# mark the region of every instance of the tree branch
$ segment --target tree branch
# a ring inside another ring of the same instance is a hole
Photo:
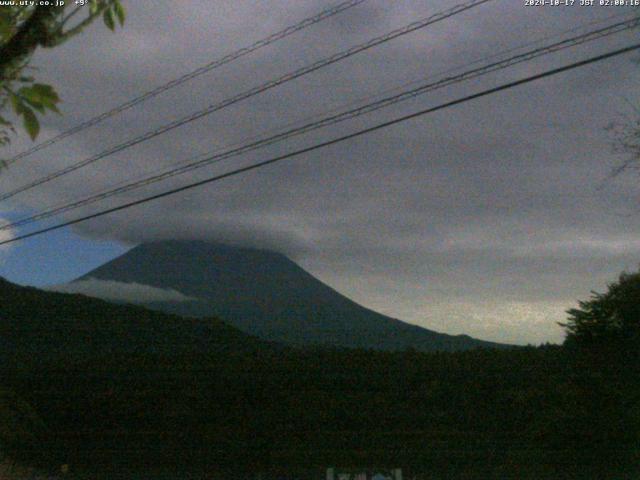
[[[40,45],[48,45],[50,34],[49,26],[51,22],[61,10],[61,8],[42,6],[37,6],[30,17],[22,24],[17,32],[10,40],[10,41],[0,48],[0,80],[6,80],[5,70],[13,64],[31,53]]]
[[[70,29],[65,32],[59,31],[54,38],[51,38],[49,43],[45,46],[50,47],[57,46],[65,41],[69,38],[79,33],[86,27],[98,16],[103,13],[106,7],[103,6],[95,12],[90,14],[89,16],[79,23]]]

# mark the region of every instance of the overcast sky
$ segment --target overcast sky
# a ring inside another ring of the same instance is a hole
[[[520,343],[561,342],[563,333],[556,323],[566,318],[564,311],[640,263],[640,199],[635,176],[605,181],[612,167],[624,158],[613,154],[607,124],[635,115],[632,105],[639,105],[639,53],[632,53],[467,103],[237,177],[78,225],[72,231],[4,250],[0,274],[32,284],[61,283],[142,241],[176,238],[207,239],[277,249],[344,294],[384,314],[447,333],[463,333],[489,340]],[[173,165],[192,156],[250,139],[385,91],[512,48],[582,26],[594,28],[611,15],[633,15],[632,9],[617,7],[526,7],[522,0],[495,0],[238,104],[11,199],[2,206],[1,216],[16,218]],[[114,34],[98,24],[60,48],[39,52],[34,58],[38,79],[53,84],[61,94],[63,115],[44,117],[40,141],[141,93],[296,22],[336,2],[316,0],[243,0],[190,2],[125,2],[128,12],[126,27]],[[0,175],[0,191],[7,191],[163,124],[331,54],[459,3],[453,0],[369,0],[359,6],[174,89],[119,116],[23,160]],[[557,53],[483,78],[443,89],[376,113],[185,175],[143,190],[146,194],[247,164],[566,63],[625,46],[639,39],[637,30]],[[133,192],[101,204],[108,207],[139,196],[144,192]],[[50,260],[42,253],[53,245],[64,259]],[[16,138],[9,154],[31,144],[22,137]],[[95,207],[67,214],[68,220]]]

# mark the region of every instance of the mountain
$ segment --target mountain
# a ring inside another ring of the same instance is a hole
[[[142,244],[76,280],[74,284],[98,280],[128,284],[136,284],[178,293],[188,299],[142,302],[145,306],[166,312],[191,317],[215,316],[245,332],[263,339],[300,346],[320,345],[387,350],[403,350],[409,348],[424,351],[444,350],[448,351],[487,347],[499,347],[504,345],[477,340],[465,335],[446,335],[390,318],[359,305],[315,278],[284,255],[272,251],[237,247],[196,241],[164,241]]]

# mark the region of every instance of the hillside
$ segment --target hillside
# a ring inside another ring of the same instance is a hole
[[[5,364],[10,360],[33,363],[48,364],[54,361],[83,362],[92,357],[150,353],[179,355],[183,353],[240,352],[273,347],[267,343],[247,335],[215,318],[199,319],[187,319],[131,305],[120,305],[89,297],[44,291],[28,287],[21,287],[0,278],[0,358]]]
[[[424,351],[451,351],[485,347],[500,347],[504,345],[477,340],[465,335],[452,336],[432,331],[391,318],[363,307],[318,280],[285,256],[272,251],[243,248],[193,241],[165,241],[139,245],[123,255],[84,275],[75,283],[90,279],[133,283],[174,290],[194,300],[186,301],[150,302],[147,307],[191,317],[216,316],[245,332],[269,340],[302,346],[322,345],[383,350],[403,350],[409,348]]]
[[[46,292],[0,281],[0,454],[54,473],[64,463],[82,478],[254,478],[258,474],[266,479],[320,478],[328,465],[359,465],[402,466],[408,477],[465,479],[506,478],[637,478],[638,427],[640,419],[627,400],[637,397],[637,363],[621,363],[609,354],[607,363],[563,348],[482,349],[452,353],[386,352],[335,349],[298,350],[262,342],[216,320],[183,318],[128,305],[116,305],[83,296]]]

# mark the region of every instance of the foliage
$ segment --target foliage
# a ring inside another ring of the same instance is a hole
[[[20,452],[29,451],[35,447],[37,441],[37,437],[44,431],[44,425],[41,420],[30,405],[15,395],[15,393],[6,389],[0,388],[0,461],[5,460],[4,456],[9,454],[12,458],[20,455]]]
[[[610,464],[621,456],[620,445],[640,445],[640,272],[631,273],[623,272],[615,282],[609,284],[606,293],[593,292],[589,300],[579,302],[579,308],[570,309],[568,321],[562,325],[566,330],[565,348],[573,392],[573,408],[569,410],[561,426],[576,432],[571,441],[574,452],[582,452],[583,457],[594,452],[603,464]],[[635,457],[635,472],[640,471],[638,448],[631,448],[628,453]],[[600,471],[598,477],[607,478],[607,471]],[[631,475],[621,478],[635,478]]]
[[[602,293],[592,292],[591,300],[579,302],[579,307],[566,311],[569,315],[567,323],[560,323],[567,331],[567,343],[594,344],[628,343],[636,348],[640,345],[640,272],[634,273],[627,273],[623,272],[619,277],[618,281],[608,285],[608,292]]]
[[[49,6],[34,5],[39,2],[16,2],[16,6],[4,6],[0,8],[0,113],[10,104],[15,115],[21,118],[25,129],[33,141],[40,131],[38,115],[42,115],[49,111],[59,113],[57,106],[60,100],[52,86],[36,82],[32,75],[25,75],[25,70],[34,69],[28,65],[37,47],[54,48],[79,33],[100,15],[108,29],[115,30],[116,21],[123,25],[125,17],[125,12],[120,0],[87,0],[82,2],[76,2],[75,8],[68,10],[67,5]],[[16,132],[13,123],[6,115],[0,114],[0,146],[9,144],[11,134]],[[81,20],[77,20],[83,11],[88,12]]]
[[[526,479],[599,478],[636,479],[639,472],[638,363],[621,370],[601,369],[586,356],[577,357],[570,349],[553,346],[429,353],[334,349],[299,350],[259,341],[215,319],[186,319],[133,306],[117,305],[79,295],[68,295],[15,286],[0,280],[0,373],[4,384],[32,406],[48,427],[36,449],[24,447],[32,462],[53,467],[69,462],[72,472],[85,472],[88,478],[134,477],[135,470],[149,474],[150,466],[179,477],[243,476],[260,472],[264,478],[320,478],[326,466],[386,465],[404,467],[407,477],[462,479],[511,478]]]

